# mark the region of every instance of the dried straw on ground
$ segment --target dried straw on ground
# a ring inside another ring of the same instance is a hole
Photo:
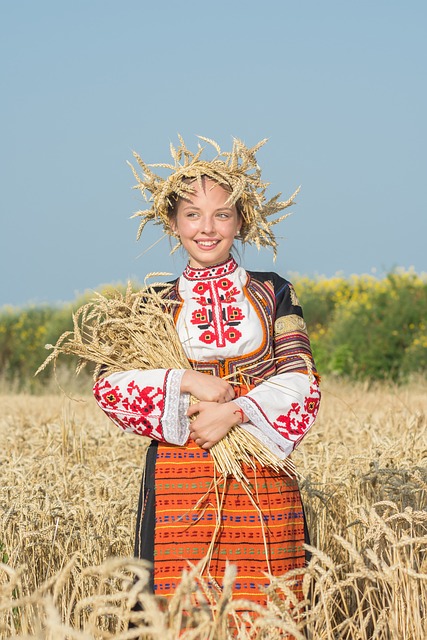
[[[133,294],[130,283],[124,296],[119,291],[112,297],[108,298],[98,293],[92,301],[79,308],[73,316],[74,329],[61,335],[55,346],[46,345],[52,352],[38,370],[36,375],[52,362],[55,364],[60,354],[78,356],[77,374],[88,364],[95,364],[93,379],[119,371],[135,369],[149,370],[160,368],[170,368],[189,369],[191,366],[178,337],[170,310],[175,302],[164,299],[171,285],[157,284],[145,285],[141,291]],[[292,474],[296,472],[291,460],[280,460],[250,433],[236,426],[219,442],[210,449],[216,468],[220,475],[231,475],[245,484],[249,483],[244,471],[244,464],[255,468],[256,463]],[[151,273],[146,279],[168,275],[164,273]]]

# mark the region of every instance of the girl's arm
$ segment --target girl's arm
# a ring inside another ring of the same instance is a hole
[[[287,457],[304,437],[314,422],[320,402],[320,393],[317,374],[312,356],[310,344],[301,308],[292,285],[278,276],[275,283],[276,303],[276,318],[274,326],[274,355],[276,362],[276,374],[266,380],[260,382],[246,395],[232,401],[241,408],[249,421],[242,426],[253,434],[281,458]]]
[[[202,400],[223,403],[234,398],[234,390],[230,384],[219,378],[191,370],[163,369],[145,371],[135,370],[113,373],[98,380],[94,386],[93,391],[97,403],[111,420],[124,431],[128,431],[157,440],[179,445],[185,444],[189,436],[189,420],[187,413],[191,394]]]

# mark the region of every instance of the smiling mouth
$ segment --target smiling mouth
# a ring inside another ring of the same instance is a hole
[[[219,242],[219,240],[214,240],[206,241],[208,240],[198,241],[197,240],[195,241],[197,245],[203,248],[211,248],[216,246]]]

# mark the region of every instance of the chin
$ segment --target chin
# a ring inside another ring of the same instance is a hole
[[[225,255],[227,256],[222,255],[216,256],[205,256],[201,258],[193,256],[190,256],[190,266],[193,262],[193,265],[197,265],[199,266],[194,268],[207,268],[224,262],[228,259],[230,254]]]

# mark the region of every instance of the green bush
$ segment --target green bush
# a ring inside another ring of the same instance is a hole
[[[311,332],[314,353],[319,355],[318,368],[325,373],[334,373],[360,379],[390,379],[398,381],[407,378],[410,373],[427,373],[427,338],[426,334],[427,310],[427,280],[411,271],[390,273],[382,280],[369,276],[355,276],[341,283],[335,279],[333,295],[328,294],[333,280],[327,281],[319,279],[316,288],[312,285],[307,287],[304,279],[297,283],[301,300]],[[311,311],[325,304],[322,298],[322,284],[325,284],[326,296],[332,297],[333,307],[323,318]]]
[[[413,373],[427,374],[427,278],[413,272],[396,271],[381,279],[365,275],[348,278],[340,277],[311,279],[294,275],[292,279],[304,310],[314,354],[319,372],[370,380],[384,379],[403,380]],[[7,307],[0,310],[0,366],[3,379],[18,390],[39,391],[52,385],[53,371],[51,367],[34,379],[34,373],[49,353],[43,348],[46,343],[54,344],[63,331],[72,329],[72,311],[86,302],[93,294],[87,293],[72,304],[55,307],[44,306],[19,309]],[[71,373],[77,363],[72,358],[62,358],[63,366]],[[123,290],[123,286],[108,285],[101,290],[104,295],[115,288]]]

